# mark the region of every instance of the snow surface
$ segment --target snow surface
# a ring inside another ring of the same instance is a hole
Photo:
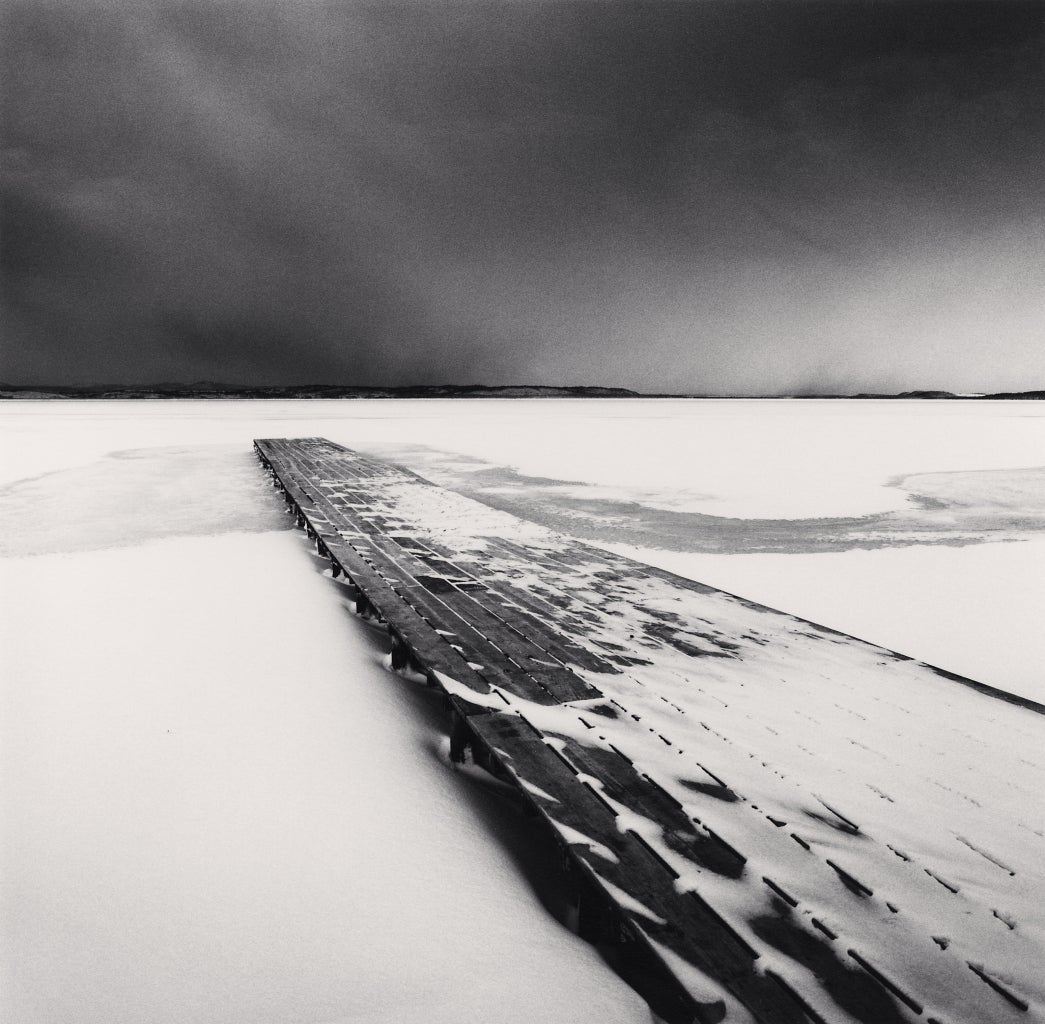
[[[9,1021],[383,1021],[487,1019],[496,1005],[500,1020],[648,1020],[648,1010],[600,961],[545,913],[528,886],[511,820],[499,803],[441,763],[441,724],[423,692],[389,674],[364,625],[346,615],[335,584],[315,573],[258,479],[248,451],[252,437],[321,435],[381,455],[425,445],[458,456],[463,469],[493,465],[642,503],[746,517],[861,515],[908,506],[898,477],[948,473],[933,493],[949,500],[978,473],[969,493],[983,499],[983,471],[1035,468],[1045,448],[1043,403],[362,401],[358,402],[6,403],[0,410],[0,573],[4,683],[3,785],[5,970],[0,1015]],[[893,547],[828,555],[649,555],[668,567],[1033,697],[1045,663],[1035,611],[1045,604],[1040,542],[945,548]],[[945,849],[921,851],[936,864],[961,856],[962,885],[976,894],[978,873],[1008,859],[984,825],[956,830]],[[977,930],[996,928],[1005,942],[1040,941],[1041,922],[1026,916],[1043,894],[1020,890]],[[907,826],[871,791],[858,798],[873,828],[903,831],[934,810],[924,801]],[[1001,724],[977,746],[993,798],[1006,752]],[[1012,519],[1035,498],[1017,475]],[[1011,794],[1029,813],[1040,807],[1041,791]],[[1022,851],[1019,886],[1035,876],[1032,854]],[[938,752],[924,744],[927,769]],[[977,671],[985,654],[995,671]]]
[[[821,623],[968,677],[1045,704],[1045,537],[1035,540],[965,546],[917,546],[824,553],[726,555],[670,551],[616,544],[605,545],[619,553]]]
[[[344,401],[67,402],[7,403],[2,414],[8,439],[1,479],[15,479],[88,461],[117,448],[238,442],[258,436],[322,436],[365,452],[419,444],[569,484],[610,488],[715,515],[766,519],[863,515],[907,506],[907,495],[891,481],[913,474],[1026,468],[1041,465],[1045,439],[1045,403],[1033,402],[606,400],[519,400],[366,400]],[[55,429],[64,435],[61,445],[54,444]]]
[[[46,516],[66,516],[67,531],[34,525],[32,505],[17,499],[24,551],[61,551],[8,557],[1,561],[0,640],[4,664],[0,806],[4,846],[0,1018],[9,1024],[325,1022],[650,1021],[649,1009],[595,954],[545,910],[531,887],[527,848],[513,810],[449,768],[436,695],[392,674],[371,630],[348,612],[341,586],[318,573],[299,534],[271,529],[279,513],[272,490],[260,496],[240,472],[240,454],[179,458],[186,490],[165,520],[146,488],[139,506],[114,465],[142,484],[143,466],[127,460],[49,477],[59,494],[36,481],[30,490]],[[191,524],[202,533],[236,491],[240,504],[261,504],[243,532],[184,536]],[[165,473],[171,458],[160,451],[151,469]]]

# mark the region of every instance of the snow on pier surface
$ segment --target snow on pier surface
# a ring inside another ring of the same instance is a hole
[[[433,678],[470,710],[476,746],[523,790],[615,902],[632,928],[688,990],[706,1018],[777,1020],[978,1022],[1042,1020],[1045,1007],[1045,821],[1045,715],[1040,704],[998,693],[829,629],[575,542],[317,438],[302,442],[258,442],[325,552],[351,576]],[[628,888],[642,858],[653,857],[679,897],[694,894],[699,917],[736,955],[707,956],[678,937],[677,907],[652,881]],[[592,809],[571,820],[564,802],[574,780],[591,795]]]

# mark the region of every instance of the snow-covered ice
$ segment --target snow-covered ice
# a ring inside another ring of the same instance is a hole
[[[499,1015],[498,1020],[649,1020],[648,1010],[596,957],[543,910],[527,883],[511,816],[497,800],[443,764],[439,719],[426,692],[389,673],[364,624],[346,614],[336,585],[316,573],[248,453],[252,437],[317,435],[408,462],[424,475],[426,450],[456,459],[461,477],[493,467],[601,500],[618,517],[633,507],[679,509],[750,520],[873,515],[910,508],[911,480],[938,502],[989,502],[995,491],[983,472],[1006,470],[1007,544],[884,546],[825,554],[708,554],[652,544],[651,561],[1040,700],[1045,648],[1035,610],[1045,606],[1045,545],[1026,524],[1043,512],[1024,471],[1040,466],[1045,448],[1045,412],[1039,403],[428,402],[8,403],[0,411],[0,553],[4,703],[2,796],[5,888],[3,1018],[12,1021],[435,1021]],[[963,828],[940,857],[960,863],[966,888],[1010,852],[994,849],[985,833]],[[870,790],[858,800],[880,829],[906,828]],[[1022,906],[1006,905],[985,924],[1007,935]],[[943,921],[936,937],[953,941]]]
[[[284,516],[255,462],[249,479],[241,473],[242,452],[175,459],[186,491],[168,498],[123,486],[109,463],[49,478],[60,494],[35,481],[4,528],[19,530],[22,554],[3,559],[0,616],[4,670],[2,722],[3,946],[0,1017],[10,1024],[349,1021],[429,1024],[473,1019],[649,1022],[649,1009],[594,953],[547,912],[531,888],[527,849],[513,811],[448,767],[436,695],[392,674],[367,625],[350,614],[339,585],[318,573],[299,534],[273,529]],[[215,502],[239,490],[239,506],[258,506],[240,525],[255,532],[227,532]],[[148,483],[143,465],[118,461],[135,483]],[[39,514],[62,517],[66,531],[35,521]],[[152,470],[172,469],[171,456],[161,451]]]
[[[731,592],[743,595],[935,665],[1045,704],[1045,631],[1040,627],[1045,609],[1045,542],[1045,538],[957,547],[943,545],[854,549],[842,552],[779,554],[721,554],[668,551],[622,544],[606,545],[619,553]]]

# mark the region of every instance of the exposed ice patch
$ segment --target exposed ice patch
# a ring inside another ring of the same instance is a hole
[[[0,489],[0,556],[22,556],[124,547],[164,537],[211,535],[233,532],[259,532],[290,529],[293,525],[250,452],[229,446],[207,446],[117,451],[94,463],[8,484]]]

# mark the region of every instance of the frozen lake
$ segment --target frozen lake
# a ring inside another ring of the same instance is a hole
[[[811,401],[428,401],[132,403],[9,403],[0,413],[5,444],[0,483],[80,467],[84,482],[99,473],[111,487],[134,486],[141,515],[119,528],[150,532],[148,501],[164,501],[218,460],[248,449],[252,437],[321,435],[372,454],[391,458],[448,487],[584,539],[608,545],[682,573],[1038,700],[1045,700],[1045,635],[1038,622],[1045,599],[1045,408],[1041,402]],[[92,487],[91,507],[62,508],[62,482],[49,480],[8,489],[0,514],[20,521],[0,543],[17,553],[20,532],[50,530],[52,544],[82,521],[114,520],[105,505],[108,486]],[[233,529],[245,510],[230,505],[205,509],[202,523],[185,524],[187,532]],[[48,523],[27,525],[25,512],[51,500]],[[105,458],[115,451],[139,452],[132,460]]]
[[[13,1022],[424,1021],[497,1020],[649,1021],[649,1011],[594,953],[555,921],[556,894],[542,889],[539,853],[527,847],[513,812],[476,779],[447,768],[439,713],[428,693],[389,673],[376,636],[348,614],[337,587],[318,573],[249,452],[252,437],[318,435],[403,463],[431,479],[515,513],[1045,702],[1045,642],[1038,624],[1045,601],[1045,410],[1040,403],[639,401],[8,403],[0,407],[3,699],[4,964],[0,1016]]]

